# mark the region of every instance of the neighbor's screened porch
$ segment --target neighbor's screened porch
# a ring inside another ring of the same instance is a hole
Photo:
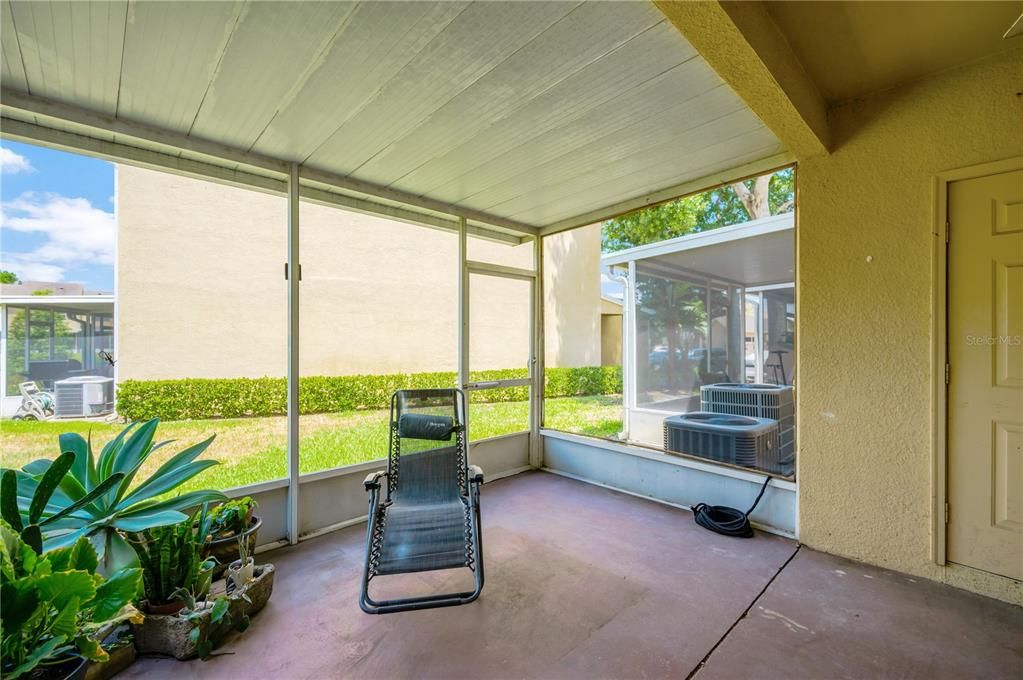
[[[624,284],[624,439],[660,450],[664,445],[664,417],[701,410],[701,387],[710,384],[739,383],[795,386],[794,218],[792,214],[782,214],[604,255],[601,263]]]
[[[114,354],[114,304],[112,298],[105,299],[97,296],[63,296],[33,295],[29,296],[8,296],[0,306],[3,346],[3,416],[9,417],[20,403],[19,384],[26,381],[35,381],[43,390],[52,391],[56,381],[78,376],[113,376],[113,367],[105,357]]]

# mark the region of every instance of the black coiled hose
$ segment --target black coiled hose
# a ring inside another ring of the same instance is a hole
[[[754,532],[748,518],[760,501],[768,486],[771,478],[767,477],[750,509],[744,513],[737,509],[725,506],[711,506],[704,503],[699,503],[691,507],[696,523],[705,528],[723,535],[736,537],[749,538],[754,536]]]

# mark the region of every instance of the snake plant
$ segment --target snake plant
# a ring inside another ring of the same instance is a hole
[[[121,534],[140,532],[154,527],[178,524],[188,519],[184,511],[207,502],[226,500],[222,492],[211,490],[193,491],[170,498],[159,498],[218,462],[211,460],[196,460],[211,444],[215,435],[174,455],[143,481],[136,483],[136,476],[151,454],[171,442],[153,443],[159,420],[154,419],[141,424],[133,422],[103,447],[97,459],[93,453],[91,440],[74,433],[61,434],[59,440],[61,453],[73,453],[73,460],[40,513],[33,513],[33,497],[36,490],[48,478],[47,474],[57,462],[49,460],[35,460],[16,473],[17,505],[26,526],[39,525],[45,550],[74,545],[80,537],[88,537],[99,555],[99,573],[107,575],[127,567],[137,567],[139,563],[135,552]]]
[[[128,537],[139,557],[143,572],[143,580],[146,599],[150,605],[161,605],[177,600],[194,604],[195,600],[205,599],[211,586],[213,569],[216,563],[213,559],[203,559],[203,549],[210,536],[211,520],[208,504],[204,505],[190,520],[175,525],[154,527]]]

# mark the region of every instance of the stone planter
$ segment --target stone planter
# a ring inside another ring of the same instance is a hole
[[[229,601],[228,615],[215,625],[209,620],[213,605],[212,601],[208,601],[200,608],[201,616],[198,624],[194,623],[181,614],[171,615],[146,614],[143,624],[131,624],[137,652],[169,655],[181,660],[197,657],[197,644],[189,638],[194,625],[202,626],[207,639],[214,640],[226,635],[244,615],[252,616],[261,610],[269,599],[273,589],[274,569],[272,564],[256,565],[254,578],[244,588],[229,590],[226,596]]]

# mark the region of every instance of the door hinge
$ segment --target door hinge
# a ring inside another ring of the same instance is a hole
[[[949,221],[945,221],[945,243],[948,244],[950,240],[950,225]]]
[[[945,524],[948,524],[950,520],[950,506],[947,502],[944,504]]]
[[[289,267],[288,263],[284,263],[284,276],[285,280],[289,280]],[[298,264],[298,280],[301,281],[302,277],[302,273],[301,264]]]
[[[945,366],[944,379],[945,384],[948,385],[950,384],[950,364],[946,362]]]

